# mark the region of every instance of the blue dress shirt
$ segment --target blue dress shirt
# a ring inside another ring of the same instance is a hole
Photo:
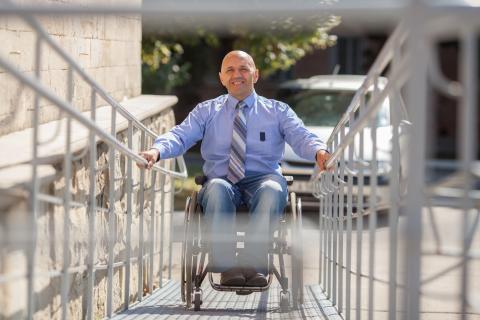
[[[281,173],[279,162],[283,156],[285,143],[289,144],[297,155],[308,160],[314,160],[317,150],[327,150],[326,146],[317,136],[306,129],[303,123],[287,104],[260,96],[254,92],[243,101],[247,104],[244,111],[247,123],[247,134],[245,167],[246,175],[265,173]],[[228,168],[235,110],[238,100],[227,94],[198,104],[190,113],[184,121],[156,139],[152,147],[159,151],[161,159],[176,157],[184,153],[199,140],[203,139],[201,153],[204,160],[203,172],[209,178],[226,177]]]

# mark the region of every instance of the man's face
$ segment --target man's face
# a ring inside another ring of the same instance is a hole
[[[254,86],[258,79],[258,71],[255,67],[252,58],[245,53],[230,52],[230,53],[226,55],[223,61],[219,75],[221,82],[227,89],[228,93],[239,100],[243,100],[253,92]]]

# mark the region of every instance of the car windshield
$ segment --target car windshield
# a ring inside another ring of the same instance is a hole
[[[306,89],[282,89],[279,94],[279,100],[288,104],[296,113],[306,126],[317,126],[334,127],[339,121],[341,117],[348,107],[355,93],[352,91],[345,91],[337,90],[333,91]],[[388,100],[382,108],[377,117],[377,126],[387,126],[389,121],[388,106]]]

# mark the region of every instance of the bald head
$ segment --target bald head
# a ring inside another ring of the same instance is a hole
[[[236,50],[226,54],[222,61],[221,69],[219,73],[220,81],[227,89],[229,94],[239,100],[242,100],[249,96],[254,90],[254,84],[258,81],[259,74],[252,57],[247,52]]]
[[[233,57],[235,57],[243,59],[252,67],[255,69],[256,69],[256,67],[253,59],[249,54],[244,51],[238,50],[235,50],[228,52],[224,57],[222,61],[222,70],[226,61],[227,61]]]

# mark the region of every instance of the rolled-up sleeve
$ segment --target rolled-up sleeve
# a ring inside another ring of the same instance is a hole
[[[315,155],[318,150],[327,150],[327,146],[318,136],[311,132],[305,127],[303,122],[287,104],[279,102],[278,109],[278,113],[280,128],[285,138],[285,140],[292,148],[297,155],[307,160],[315,160]]]
[[[176,157],[181,155],[184,153],[198,141],[202,139],[205,128],[205,121],[201,103],[192,110],[184,121],[170,130],[170,131],[157,137],[152,147],[158,150],[160,154],[160,159],[166,159]]]

